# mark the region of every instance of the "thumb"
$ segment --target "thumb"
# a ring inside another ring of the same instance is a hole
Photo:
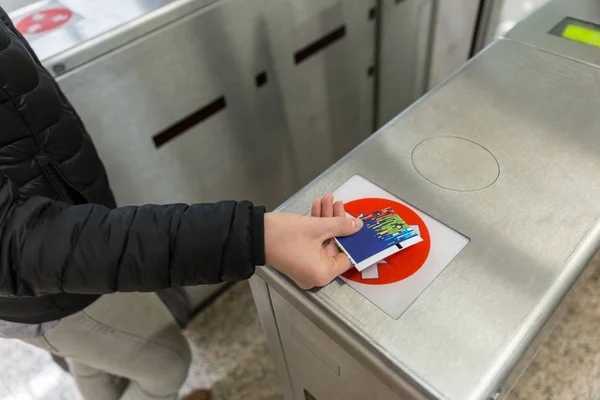
[[[338,236],[348,236],[353,234],[357,232],[362,228],[363,224],[362,220],[353,218],[339,217],[333,217],[329,218],[320,218],[324,226],[323,233],[324,238],[327,239]]]
[[[330,271],[333,275],[332,279],[342,274],[351,268],[352,268],[352,265],[345,253],[341,252],[334,257],[330,257],[328,261],[329,263]]]

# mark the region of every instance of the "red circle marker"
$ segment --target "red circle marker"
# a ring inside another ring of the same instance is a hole
[[[429,254],[430,248],[430,236],[427,227],[422,219],[411,209],[404,205],[394,201],[380,198],[367,198],[351,201],[344,204],[346,212],[354,216],[358,216],[361,214],[366,214],[389,207],[391,207],[397,212],[408,225],[418,225],[423,241],[399,252],[385,259],[386,263],[376,265],[380,276],[376,279],[363,279],[360,272],[354,268],[343,274],[343,277],[358,283],[373,285],[377,285],[388,284],[400,281],[409,277],[419,270],[425,262]]]
[[[73,17],[73,12],[66,8],[52,8],[39,11],[29,15],[20,20],[16,25],[16,27],[23,35],[31,35],[43,33],[57,28],[67,23]]]

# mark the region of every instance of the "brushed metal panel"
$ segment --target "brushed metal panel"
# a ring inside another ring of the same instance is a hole
[[[464,400],[485,399],[494,394],[570,289],[600,245],[599,203],[600,141],[597,131],[599,102],[599,69],[507,40],[501,40],[489,47],[452,78],[390,123],[282,206],[285,210],[300,213],[307,212],[314,197],[332,191],[354,174],[360,174],[470,238],[471,242],[398,320],[393,320],[349,287],[337,280],[317,292],[301,292],[286,280],[261,269],[258,273],[291,303],[306,304],[305,317],[320,322],[322,310],[330,316],[330,323],[318,325],[326,334],[344,338],[345,348],[351,355],[362,356],[365,350],[390,365],[388,370],[369,358],[363,358],[383,376],[389,371],[413,377],[413,381],[436,398]],[[486,189],[472,192],[459,192],[442,188],[423,179],[413,167],[410,154],[426,138],[457,135],[487,148],[499,162],[501,172],[497,180]],[[345,334],[334,327],[342,323]]]
[[[480,0],[460,0],[446,1],[436,1],[437,7],[435,14],[435,33],[431,58],[428,88],[433,88],[443,81],[466,62],[469,58],[478,17],[479,6]]]
[[[284,395],[286,400],[292,400],[294,396],[288,368],[281,342],[277,324],[268,287],[265,282],[256,275],[249,279],[249,283],[261,326],[266,337],[267,343],[270,353],[274,360],[279,381],[283,389]]]
[[[217,0],[111,0],[95,1],[65,0],[17,1],[16,4],[9,0],[11,6],[9,12],[11,17],[16,23],[24,16],[48,7],[65,7],[74,12],[77,18],[63,27],[40,35],[31,35],[25,36],[44,65],[54,76],[58,76],[110,51],[197,10]]]
[[[372,132],[373,104],[373,81],[368,75],[368,71],[374,60],[375,24],[368,19],[369,9],[374,5],[374,1],[343,1],[309,2],[303,8],[295,1],[266,0],[265,6],[272,16],[264,21],[269,40],[269,45],[280,88],[281,101],[292,140],[296,161],[303,166],[295,171],[297,177],[303,184],[311,180],[344,155]],[[314,56],[296,65],[289,55],[341,26],[345,26],[345,36]],[[318,5],[319,12],[309,11],[308,4]]]
[[[382,0],[379,4],[379,52],[378,71],[377,128],[383,125],[427,91],[429,79],[429,64],[432,51],[433,35],[433,19],[435,8],[435,0],[414,0],[399,2],[395,0]]]
[[[346,352],[337,344],[308,320],[296,309],[287,302],[276,292],[271,290],[271,299],[279,330],[280,337],[293,385],[296,400],[305,400],[304,390],[308,390],[315,398],[331,400],[361,400],[365,399],[382,400],[400,399],[411,400],[416,398],[404,396],[400,397],[392,391]]]
[[[274,207],[325,169],[368,135],[372,118],[372,83],[366,72],[373,55],[374,26],[367,18],[369,2],[335,1],[330,8],[326,3],[308,3],[303,9],[295,2],[229,0],[201,10],[115,50],[59,78],[59,83],[82,117],[106,165],[118,202],[124,204],[215,201],[222,199],[248,199]],[[221,96],[225,96],[228,107],[157,150],[153,147],[152,136]],[[318,53],[300,65],[293,65],[293,52],[339,25],[347,26],[347,36]],[[259,88],[255,87],[254,76],[264,70],[268,78],[267,84]],[[307,10],[312,10],[308,15],[297,16]]]
[[[260,188],[251,184],[252,174],[263,172],[265,178],[271,180],[270,188],[275,199],[284,195],[276,191],[290,181],[285,156],[278,145],[286,137],[276,132],[285,129],[281,123],[256,135],[268,106],[275,104],[259,100],[262,94],[254,90],[252,80],[254,65],[247,52],[260,51],[253,49],[247,35],[252,36],[252,23],[258,17],[254,7],[245,7],[243,2],[230,1],[207,12],[196,13],[176,24],[142,38],[60,78],[59,82],[82,117],[107,168],[115,194],[120,204],[211,201],[219,199],[249,197],[261,201],[266,200],[256,195]],[[153,135],[218,97],[229,93],[227,108],[192,129],[187,133],[157,150],[152,141]],[[248,168],[248,158],[254,161],[253,168]]]
[[[499,24],[500,24],[501,16],[504,4],[504,0],[481,0],[480,10],[478,19],[477,28],[474,37],[472,52],[474,54],[480,51],[495,39]]]
[[[29,6],[30,5],[36,1],[34,0],[3,0],[2,4],[1,5],[4,10],[8,13],[10,13],[23,7]]]

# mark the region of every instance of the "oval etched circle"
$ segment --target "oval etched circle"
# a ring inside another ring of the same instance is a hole
[[[456,137],[445,136],[427,139],[418,144],[413,150],[412,155],[413,166],[422,177],[434,184],[447,189],[458,191],[477,191],[488,187],[496,181],[500,173],[500,168],[497,160],[491,152],[477,143],[467,139]]]

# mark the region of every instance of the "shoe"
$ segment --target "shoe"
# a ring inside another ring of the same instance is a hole
[[[212,400],[213,396],[212,395],[212,391],[208,389],[197,389],[181,398],[181,400]]]

